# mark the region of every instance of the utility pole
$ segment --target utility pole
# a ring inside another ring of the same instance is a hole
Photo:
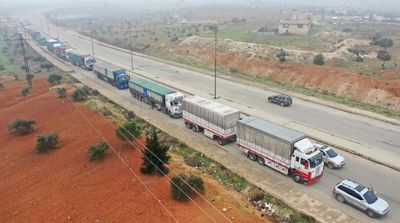
[[[92,21],[93,20],[89,19],[90,26],[91,40],[92,54],[93,57],[94,55],[94,49],[93,36]]]
[[[129,33],[130,45],[130,49],[131,63],[131,67],[132,71],[134,69],[133,62],[133,52],[132,43],[132,39],[131,24],[131,20],[130,18],[128,23],[129,27]]]
[[[25,40],[22,35],[22,33],[19,33],[19,38],[15,40],[21,41],[20,42],[20,44],[22,51],[24,62],[24,66],[26,73],[26,77],[28,85],[29,88],[32,89],[32,81],[33,75],[30,74],[30,71],[28,61],[26,54],[25,43],[26,45]]]
[[[58,20],[58,16],[56,16],[56,24],[57,38],[58,42],[60,40],[59,37],[59,27]]]
[[[215,34],[215,38],[214,55],[214,63],[215,61],[214,66],[214,99],[217,99],[216,90],[217,84],[216,86],[217,70],[217,34],[218,28],[216,25],[214,29]]]

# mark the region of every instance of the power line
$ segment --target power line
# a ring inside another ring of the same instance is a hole
[[[94,126],[94,125],[83,113],[75,104],[70,98],[68,98],[75,108],[80,114],[89,124],[104,141],[108,144],[115,155],[116,155],[135,177],[138,181],[142,183],[143,185],[158,202],[163,209],[173,218],[175,222],[179,222],[176,218],[162,202],[150,189],[139,177],[135,172],[123,158],[119,155],[115,149],[108,140],[107,141],[101,132]]]
[[[23,56],[24,62],[24,66],[26,74],[27,84],[28,82],[28,87],[32,89],[32,81],[33,75],[30,74],[29,64],[28,63],[28,59],[26,55],[26,51],[25,47],[26,45],[25,41],[27,41],[23,38],[22,33],[19,33],[18,36],[20,38],[14,39],[20,42],[19,45],[21,48]]]
[[[152,160],[145,155],[144,151],[140,150],[143,156],[144,157],[156,168],[165,176],[169,179],[169,181],[173,184],[185,195],[205,214],[208,218],[214,222],[218,222],[212,217],[202,208],[185,192],[174,182],[173,182],[171,178],[163,172],[160,168],[156,166]],[[228,218],[206,199],[198,192],[186,181],[174,171],[171,169],[174,174],[175,174],[197,194],[218,212],[230,222],[233,222]],[[125,128],[122,125],[121,127],[140,144],[145,148],[148,149],[146,145],[145,145],[133,135]],[[167,164],[164,162],[150,150],[147,150],[155,157],[161,162],[165,165]],[[109,120],[105,119],[108,124],[115,130],[117,130],[113,124]],[[125,139],[135,148],[135,145],[123,134],[122,134]],[[80,93],[84,93],[87,98],[89,95],[82,91],[78,91],[78,93],[82,96],[84,96]]]

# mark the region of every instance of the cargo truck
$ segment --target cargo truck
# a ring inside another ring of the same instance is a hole
[[[42,46],[46,46],[47,42],[47,39],[46,38],[42,33],[39,38],[39,44]]]
[[[318,181],[322,177],[324,164],[322,155],[318,148],[314,147],[313,143],[303,134],[276,124],[266,121],[256,117],[245,117],[237,122],[237,138],[236,143],[239,147],[247,156],[251,160],[256,161],[261,165],[266,165],[284,174],[293,176],[294,181],[300,183],[304,183],[308,185]]]
[[[53,53],[54,53],[54,44],[58,44],[59,42],[58,40],[54,39],[47,39],[47,43],[46,46],[49,51]]]
[[[120,68],[108,63],[102,62],[97,62],[94,66],[93,70],[96,75],[97,75],[99,79],[109,82],[111,85],[115,86],[119,89],[127,89],[129,85],[130,76],[128,75],[124,69]]]
[[[183,100],[183,116],[184,122],[187,128],[192,130],[196,132],[204,131],[204,135],[212,139],[216,140],[221,145],[225,144],[236,139],[236,128],[235,128],[237,120],[239,120],[240,116],[240,111],[218,103],[203,98],[198,96],[193,96],[187,97]]]
[[[154,108],[167,114],[171,117],[179,118],[182,117],[182,100],[184,97],[183,93],[165,87],[146,80],[140,79],[131,79],[129,82],[129,88],[131,93],[133,97],[146,103],[151,105]]]
[[[71,51],[68,51],[66,56],[67,56],[68,61],[69,61],[73,64],[87,70],[93,70],[93,67],[96,62],[95,58],[88,54],[74,50],[69,50]]]
[[[54,52],[58,57],[63,59],[66,60],[67,60],[67,55],[68,51],[73,50],[65,43],[61,44],[57,46],[54,46]]]

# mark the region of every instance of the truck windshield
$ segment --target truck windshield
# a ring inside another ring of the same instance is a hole
[[[120,81],[128,81],[129,80],[129,76],[127,75],[120,75],[119,78]]]
[[[372,204],[378,199],[374,192],[370,190],[368,190],[363,196],[365,200],[366,200],[368,204]]]
[[[321,152],[319,152],[319,153],[309,159],[310,164],[310,168],[314,168],[320,165],[323,161],[323,157]]]

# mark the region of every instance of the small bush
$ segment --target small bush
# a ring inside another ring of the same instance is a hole
[[[383,61],[387,61],[391,60],[391,56],[389,52],[386,50],[379,50],[377,56],[377,58]]]
[[[205,190],[203,181],[200,177],[192,175],[189,176],[184,174],[179,174],[179,175],[172,177],[170,187],[171,185],[171,194],[174,200],[188,200],[196,195],[196,191],[199,193],[204,194]]]
[[[37,153],[45,153],[49,151],[57,148],[59,137],[57,133],[51,133],[44,135],[40,135],[37,137],[37,141],[36,148]]]
[[[236,68],[229,68],[229,72],[234,73],[239,73],[239,70]]]
[[[17,119],[10,125],[9,126],[9,130],[11,131],[15,131],[16,134],[20,135],[24,135],[28,134],[33,131],[33,125],[36,125],[36,121],[34,120],[29,120]]]
[[[30,88],[26,86],[22,88],[21,89],[21,95],[26,96],[29,94],[30,90]]]
[[[88,149],[89,160],[92,161],[97,161],[102,160],[104,159],[106,150],[110,147],[109,146],[106,142],[103,141],[90,146]]]
[[[43,62],[47,61],[47,59],[45,57],[41,56],[36,56],[38,57],[35,57],[34,56],[33,61],[42,63]]]
[[[175,36],[171,38],[170,41],[171,42],[175,42],[179,39]]]
[[[142,133],[141,128],[136,122],[130,121],[131,122],[127,122],[121,126],[117,129],[116,130],[116,136],[123,141],[129,140],[130,141],[131,141],[138,138],[141,134]]]
[[[47,79],[48,82],[53,85],[59,84],[63,77],[61,75],[57,74],[50,74]]]
[[[324,65],[325,63],[325,59],[324,57],[321,53],[319,54],[314,57],[313,63],[316,65]]]
[[[0,84],[0,89],[1,89],[5,88],[3,84],[1,82]]]
[[[46,69],[47,71],[52,68],[54,67],[54,65],[47,61],[40,63],[40,67],[43,69]]]
[[[287,53],[282,49],[280,49],[276,56],[278,57],[276,58],[278,58],[280,62],[285,62],[286,60]]]
[[[57,88],[56,90],[59,98],[65,98],[67,94],[66,89],[64,88]]]
[[[84,87],[83,88],[79,88],[75,89],[75,90],[72,94],[71,96],[73,100],[79,102],[79,101],[83,101],[87,99],[88,95]]]
[[[4,65],[0,64],[0,71],[6,70],[5,69]]]

